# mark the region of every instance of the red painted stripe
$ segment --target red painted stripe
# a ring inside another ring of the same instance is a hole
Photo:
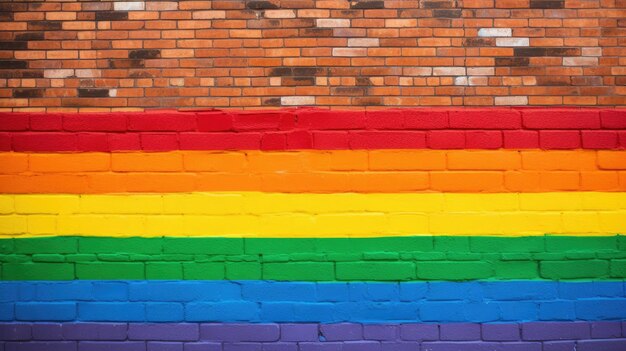
[[[191,150],[252,149],[273,150],[298,149],[413,149],[417,148],[454,149],[540,148],[547,149],[626,149],[626,109],[602,110],[598,109],[392,109],[377,111],[340,111],[306,108],[266,111],[155,111],[131,113],[95,113],[73,114],[51,113],[0,113],[0,151],[48,151]]]

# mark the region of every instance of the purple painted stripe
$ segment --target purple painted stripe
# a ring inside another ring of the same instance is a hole
[[[352,323],[332,324],[211,324],[189,323],[174,324],[114,323],[0,323],[0,351],[111,351],[344,351],[518,351],[626,351],[626,321],[607,322],[545,322],[494,324],[460,323],[454,324],[356,324]]]

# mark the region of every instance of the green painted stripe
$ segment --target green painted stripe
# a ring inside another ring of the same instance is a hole
[[[241,280],[254,279],[277,280],[329,281],[443,280],[506,279],[626,279],[626,236],[597,236],[591,237],[569,236],[499,237],[450,236],[417,236],[412,237],[300,239],[234,238],[161,238],[58,237],[7,239],[0,240],[0,259],[3,280],[140,279],[176,279]]]

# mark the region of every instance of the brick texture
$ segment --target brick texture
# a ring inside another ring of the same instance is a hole
[[[178,350],[201,351],[238,350],[274,350],[297,351],[318,350],[437,351],[476,351],[509,350],[537,351],[546,350],[564,351],[581,350],[589,351],[604,350],[623,350],[626,343],[620,322],[578,323],[545,323],[478,324],[466,323],[457,325],[441,324],[338,324],[321,325],[311,323],[305,324],[261,324],[255,325],[233,324],[208,324],[188,323],[184,324],[102,323],[62,323],[58,324],[20,323],[10,323],[0,324],[0,333],[3,337],[5,349],[14,350],[105,350],[110,349],[136,351],[163,351]],[[535,332],[539,329],[543,330],[540,336]]]
[[[575,280],[580,279],[597,280],[614,279],[618,285],[616,293],[623,297],[620,281],[626,277],[626,262],[623,253],[626,242],[625,237],[563,237],[545,236],[510,238],[476,237],[423,236],[398,238],[344,239],[164,238],[90,238],[80,237],[5,239],[0,241],[3,265],[2,280],[44,280],[100,279],[109,280],[132,279],[174,280],[178,279],[231,280],[249,279],[312,281],[408,281],[439,280],[458,281],[482,279],[510,280],[521,279]],[[500,293],[515,296],[526,296],[527,292],[519,287],[501,287]],[[596,297],[613,296],[610,290],[600,292],[604,284],[590,289]],[[607,310],[587,310],[583,313],[621,313]],[[307,302],[309,294],[299,294],[296,300]],[[176,283],[172,283],[171,288],[179,294],[187,290],[178,288]],[[447,286],[450,294],[457,294],[452,284]],[[458,292],[459,299],[463,300],[469,293]],[[574,287],[566,293],[585,292]],[[86,296],[100,296],[87,289]],[[334,292],[331,298],[338,298],[341,294]],[[563,310],[574,311],[565,305]],[[222,291],[209,288],[205,291]],[[527,319],[513,317],[509,320]]]
[[[626,32],[626,5],[623,0],[520,1],[504,0],[419,0],[380,1],[371,0],[113,1],[10,1],[0,1],[0,110],[60,111],[129,110],[170,107],[270,108],[307,105],[374,109],[381,106],[426,106],[579,105],[626,106],[626,55],[624,51]]]

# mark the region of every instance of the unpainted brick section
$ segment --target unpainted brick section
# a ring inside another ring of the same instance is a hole
[[[0,47],[4,53],[0,59],[0,111],[104,111],[186,107],[247,109],[298,106],[377,109],[383,106],[625,106],[626,65],[622,39],[626,30],[623,1],[509,0],[424,0],[388,2],[380,0],[306,1],[257,0],[208,2],[194,1],[111,1],[62,4],[38,0],[25,2],[0,1]],[[116,92],[107,96],[80,95],[78,88]],[[295,84],[293,79],[274,79],[287,76],[306,77],[306,84]]]

